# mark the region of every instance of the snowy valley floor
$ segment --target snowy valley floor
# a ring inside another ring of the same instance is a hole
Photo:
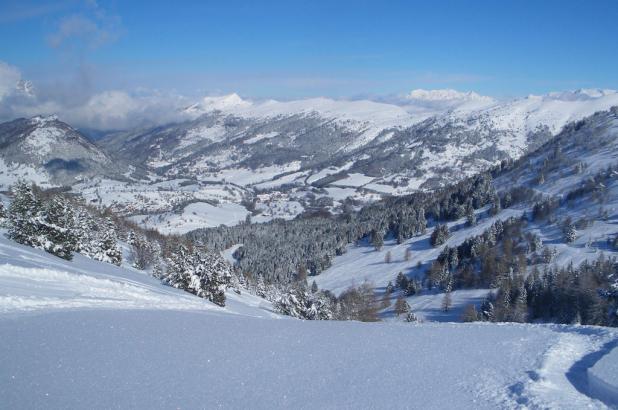
[[[615,398],[604,383],[611,387],[612,369],[616,369],[615,347],[618,343],[618,333],[615,329],[550,325],[428,323],[418,324],[397,323],[317,322],[295,320],[274,315],[267,304],[249,296],[229,294],[228,307],[223,309],[163,285],[139,272],[88,260],[78,255],[72,263],[2,239],[0,245],[0,409],[171,408],[455,408],[464,409],[529,408],[604,408],[606,404],[588,395],[602,398],[607,402]],[[594,365],[594,389],[589,389],[587,371]]]

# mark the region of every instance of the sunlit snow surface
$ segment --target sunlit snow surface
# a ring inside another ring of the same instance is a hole
[[[207,408],[443,408],[478,409],[513,408],[604,408],[604,403],[588,396],[586,372],[618,338],[615,330],[603,328],[506,324],[432,324],[333,322],[300,321],[275,315],[268,304],[252,296],[228,293],[228,307],[220,308],[181,291],[164,286],[140,272],[77,257],[71,263],[0,238],[0,336],[0,389],[1,407],[10,409]]]

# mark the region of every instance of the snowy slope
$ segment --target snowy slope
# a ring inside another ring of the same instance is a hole
[[[395,103],[335,100],[325,98],[291,101],[248,101],[237,96],[208,97],[185,110],[194,120],[144,130],[140,129],[113,134],[99,141],[110,155],[86,140],[68,125],[52,117],[39,117],[0,124],[0,141],[8,141],[0,151],[0,190],[21,178],[45,185],[72,185],[74,192],[101,206],[108,206],[125,215],[144,215],[144,226],[162,226],[164,232],[182,233],[214,223],[236,224],[247,211],[241,209],[259,193],[286,196],[263,204],[263,209],[288,208],[284,213],[268,211],[254,220],[267,220],[277,217],[291,218],[306,210],[324,208],[331,212],[340,212],[348,198],[362,204],[390,195],[401,195],[420,190],[430,190],[479,172],[507,158],[516,158],[551,138],[569,122],[618,104],[618,93],[611,90],[582,90],[500,101],[469,92],[463,93],[452,90],[416,90]],[[220,201],[223,207],[238,206],[234,212],[220,212],[220,208],[213,209],[212,215],[196,218],[182,213],[188,203],[204,201]],[[193,186],[178,186],[182,182]]]
[[[586,119],[584,123],[565,131],[545,146],[525,157],[520,164],[496,178],[494,185],[498,191],[506,191],[516,186],[527,186],[546,198],[555,196],[564,200],[569,192],[585,184],[598,173],[610,166],[618,166],[618,112],[614,111],[599,113]],[[452,233],[445,244],[434,248],[428,243],[432,228],[424,235],[415,236],[398,245],[394,239],[386,240],[383,248],[378,252],[366,241],[348,246],[346,253],[335,257],[331,267],[313,278],[319,287],[340,294],[351,286],[368,281],[381,293],[389,282],[394,283],[399,271],[411,278],[421,279],[445,246],[453,248],[468,238],[479,235],[496,221],[521,216],[525,211],[528,216],[532,215],[533,203],[523,203],[503,210],[493,217],[488,216],[485,208],[477,211],[478,224],[472,227],[465,227],[465,218],[447,223]],[[575,240],[567,244],[558,224],[541,221],[528,223],[526,230],[538,236],[544,244],[550,246],[555,255],[552,261],[553,266],[579,265],[586,260],[590,262],[597,260],[602,254],[607,257],[618,256],[618,252],[607,245],[607,240],[618,236],[618,180],[615,175],[593,191],[576,200],[564,203],[554,212],[554,218],[559,221],[569,218],[573,221],[587,220],[585,226],[578,227]],[[452,295],[454,309],[446,313],[441,311],[442,293],[434,293],[424,290],[422,294],[408,297],[407,301],[420,319],[435,321],[459,321],[465,305],[473,303],[478,307],[489,290],[456,290]],[[545,173],[545,181],[541,184],[536,182],[545,159],[551,156],[558,146],[560,150],[562,161],[553,171]],[[391,308],[383,312],[383,317],[392,317],[394,313]],[[582,171],[574,172],[575,164],[581,164]],[[389,252],[391,256],[389,264],[384,260]],[[405,260],[406,251],[410,251],[410,260]]]
[[[103,174],[119,176],[124,169],[122,164],[114,164],[107,154],[88,140],[76,130],[54,116],[43,117],[39,116],[29,119],[20,119],[0,124],[0,188],[5,188],[20,178],[35,181],[40,184],[48,186],[52,185],[73,184],[83,177]]]
[[[209,311],[223,314],[227,313],[260,316],[271,316],[269,302],[244,294],[241,299],[232,292],[228,295],[229,302],[227,308],[222,308],[181,290],[162,285],[160,281],[141,271],[126,267],[121,267],[92,260],[78,254],[69,262],[42,251],[10,241],[1,234],[0,239],[0,314],[11,316],[23,312],[47,312],[59,310],[121,309],[174,310]],[[260,310],[260,304],[267,310]]]
[[[0,351],[0,395],[3,407],[14,409],[27,408],[65,409],[92,408],[338,408],[408,408],[420,402],[427,409],[450,408],[455,402],[460,409],[531,408],[605,408],[602,402],[586,396],[586,370],[596,362],[589,355],[618,340],[618,334],[610,329],[559,326],[472,324],[429,324],[329,322],[283,320],[260,307],[256,300],[246,296],[230,297],[227,308],[220,308],[177,290],[165,287],[140,273],[78,257],[71,263],[0,238],[0,331],[3,347]]]
[[[452,90],[416,90],[395,103],[335,100],[324,98],[290,101],[249,101],[235,94],[219,97],[208,97],[185,110],[196,119],[183,123],[113,135],[100,142],[120,158],[149,168],[161,178],[188,178],[219,183],[230,182],[251,192],[255,190],[288,193],[291,201],[299,201],[312,195],[315,187],[324,188],[320,195],[334,199],[331,210],[336,212],[346,198],[367,202],[386,195],[401,195],[420,190],[430,190],[474,174],[509,158],[517,158],[555,136],[566,124],[618,104],[618,93],[610,90],[581,90],[500,101],[469,92],[463,93]],[[313,208],[314,204],[303,204],[302,208]]]

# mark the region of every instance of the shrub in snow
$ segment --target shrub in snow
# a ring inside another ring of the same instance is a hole
[[[191,250],[183,244],[179,244],[171,253],[167,259],[167,270],[162,276],[163,282],[171,286],[182,289],[195,294],[200,297],[206,298],[212,302],[220,306],[225,306],[225,289],[230,285],[232,274],[230,266],[225,262],[221,256],[215,253],[209,252],[202,248],[196,248]]]
[[[414,313],[410,311],[410,312],[407,313],[405,320],[407,322],[418,322],[418,319]]]
[[[431,245],[435,247],[444,244],[450,235],[450,232],[448,226],[439,224],[435,228],[431,235],[430,240]]]
[[[329,320],[333,318],[333,313],[330,305],[330,301],[325,295],[320,292],[314,293],[308,292],[303,286],[294,285],[286,290],[274,300],[273,305],[277,312],[301,319],[314,320]]]
[[[75,228],[76,234],[79,239],[77,247],[78,252],[92,259],[117,265],[120,265],[122,261],[122,254],[117,243],[117,229],[113,222],[110,218],[105,218],[97,217],[84,208],[80,208],[75,215]]]
[[[77,239],[74,233],[73,212],[66,202],[59,197],[54,197],[44,202],[34,190],[32,186],[19,181],[13,188],[13,199],[9,211],[9,222],[8,237],[20,243],[44,250],[55,255],[68,260],[72,259],[72,253],[76,250]]]

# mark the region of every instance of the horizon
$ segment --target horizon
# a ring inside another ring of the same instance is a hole
[[[70,0],[59,2],[13,0],[0,4],[0,120],[51,114],[71,117],[80,109],[79,125],[96,123],[101,116],[123,119],[131,112],[153,123],[169,121],[175,111],[200,101],[204,96],[225,96],[234,93],[251,102],[271,99],[286,101],[321,97],[339,100],[367,100],[400,105],[413,90],[452,90],[476,93],[502,101],[529,96],[583,89],[617,90],[618,81],[613,74],[618,68],[618,54],[613,40],[617,35],[618,2],[601,0],[591,3],[547,1],[540,3],[530,1],[480,2],[473,7],[461,2],[446,0],[431,4],[395,1],[384,7],[370,1],[312,2],[284,2],[279,0],[257,5],[245,1],[215,2],[187,2],[178,7],[140,2]]]

